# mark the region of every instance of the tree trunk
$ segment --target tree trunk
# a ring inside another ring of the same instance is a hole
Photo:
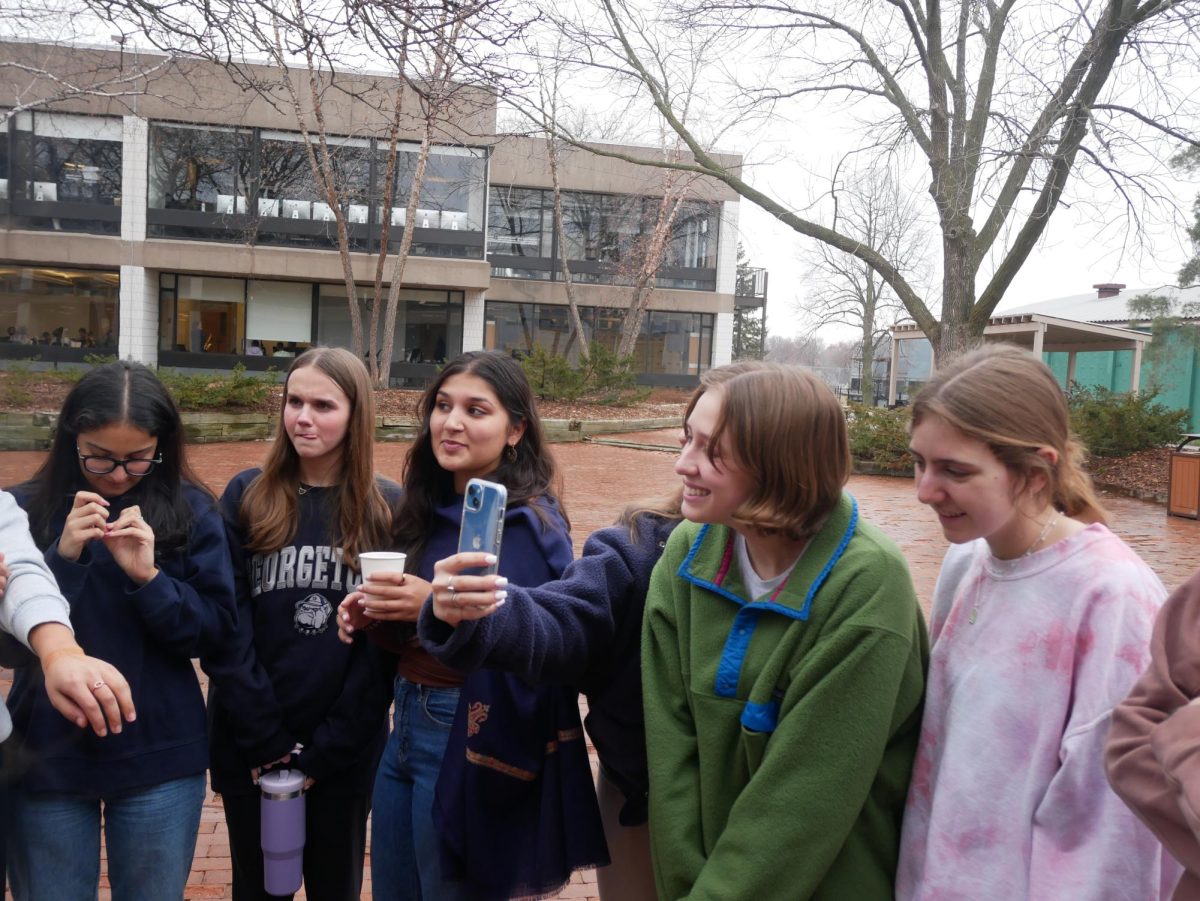
[[[935,335],[929,335],[935,354],[935,366],[946,362],[972,349],[982,342],[982,335],[986,320],[978,324],[970,317],[975,305],[974,267],[970,263],[970,251],[965,241],[954,237],[948,237],[943,240],[944,255],[943,278],[943,297],[941,323]]]
[[[590,360],[590,349],[583,327],[575,297],[573,283],[569,265],[568,254],[563,223],[561,190],[559,174],[557,144],[552,134],[548,134],[546,142],[552,182],[553,219],[555,239],[559,250],[559,261],[568,308],[571,334],[578,339],[580,357],[585,364]]]
[[[411,247],[413,231],[417,225],[416,214],[422,185],[433,137],[433,118],[427,118],[424,129],[406,209],[405,226],[400,246],[394,260],[383,327],[383,341],[379,371],[376,380],[376,388],[388,388],[396,318],[398,313],[399,297],[405,267]]]

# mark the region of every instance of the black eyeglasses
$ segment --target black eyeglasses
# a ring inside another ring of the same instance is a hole
[[[107,456],[87,455],[82,454],[77,447],[77,453],[84,468],[89,473],[102,475],[111,473],[119,466],[123,467],[128,475],[132,477],[140,477],[149,474],[157,464],[162,462],[162,453],[152,458],[138,458],[116,459]]]

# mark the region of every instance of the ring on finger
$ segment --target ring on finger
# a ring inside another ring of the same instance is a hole
[[[91,690],[94,692],[104,687],[106,683],[103,680],[99,680],[91,686]]]

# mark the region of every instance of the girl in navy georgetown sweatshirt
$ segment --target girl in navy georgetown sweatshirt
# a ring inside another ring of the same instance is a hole
[[[266,766],[287,764],[307,775],[307,834],[303,865],[306,895],[320,901],[358,901],[361,888],[370,792],[385,734],[391,680],[381,653],[364,644],[348,647],[337,640],[336,607],[359,583],[358,554],[390,544],[391,507],[399,486],[373,477],[374,401],[368,374],[360,359],[345,349],[317,347],[297,357],[287,372],[280,425],[264,466],[240,473],[228,485],[222,500],[233,560],[238,602],[238,639],[218,661],[209,661],[213,786],[222,796],[230,839],[235,900],[271,898],[264,892],[257,775]]]
[[[552,493],[556,469],[544,442],[531,391],[519,363],[496,352],[471,352],[450,361],[424,395],[420,406],[422,427],[408,455],[403,500],[395,519],[395,545],[409,555],[409,574],[370,578],[364,594],[351,595],[341,607],[346,638],[367,627],[373,640],[388,642],[397,653],[394,727],[378,773],[373,804],[372,875],[374,899],[483,900],[549,894],[569,878],[572,869],[606,860],[574,688],[562,686],[533,687],[513,676],[487,669],[467,676],[436,661],[418,643],[412,626],[430,589],[434,562],[455,552],[466,482],[478,476],[505,484],[509,495],[498,571],[513,585],[534,586],[558,577],[571,558],[568,524]]]
[[[417,628],[424,647],[442,663],[468,672],[485,666],[505,670],[531,682],[558,681],[576,685],[588,697],[588,713],[585,724],[601,762],[596,788],[611,864],[597,870],[597,888],[603,901],[653,901],[657,898],[650,858],[647,812],[648,780],[640,666],[642,619],[649,578],[670,534],[681,519],[681,488],[666,498],[628,507],[616,525],[594,532],[585,543],[582,556],[570,564],[560,580],[527,589],[509,583],[504,603],[494,600],[494,577],[463,575],[464,569],[482,564],[477,554],[456,554],[435,564],[434,586],[454,585],[456,591],[436,590],[423,607]],[[763,367],[750,360],[709,371],[700,380],[708,389],[742,373]]]
[[[130,683],[137,719],[104,739],[79,729],[52,710],[36,667],[17,672],[10,698],[17,745],[28,764],[14,796],[9,868],[14,897],[23,901],[95,898],[98,888],[102,815],[113,897],[157,901],[182,898],[193,855],[205,789],[207,754],[204,699],[191,661],[230,642],[237,612],[223,525],[213,497],[193,478],[185,461],[182,423],[170,395],[152,372],[138,363],[118,362],[95,368],[81,378],[65,400],[48,458],[31,480],[13,492],[30,516],[32,533],[71,608],[70,622],[83,649],[118,668]],[[112,687],[99,678],[92,687],[97,699],[108,703]]]

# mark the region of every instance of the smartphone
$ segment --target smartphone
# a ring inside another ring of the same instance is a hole
[[[464,500],[458,548],[459,552],[482,552],[494,555],[498,562],[490,566],[468,568],[464,573],[474,575],[497,574],[507,496],[507,491],[504,485],[473,477],[467,484]]]

